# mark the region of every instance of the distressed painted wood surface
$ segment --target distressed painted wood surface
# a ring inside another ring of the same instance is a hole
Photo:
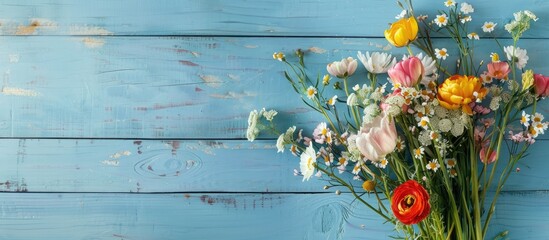
[[[208,193],[172,194],[50,193],[32,193],[22,194],[0,193],[2,207],[0,211],[0,238],[17,240],[22,239],[194,239],[334,239],[387,239],[392,233],[392,227],[382,221],[361,205],[357,205],[349,195],[321,194],[232,194]],[[524,214],[528,212],[549,212],[549,194],[545,192],[526,192],[520,193],[503,194],[500,198],[500,203],[488,236],[493,237],[504,230],[509,230],[509,239],[544,239],[547,235],[543,230],[549,224],[549,220],[541,214]],[[521,204],[526,197],[531,204]]]
[[[284,127],[296,125],[309,130],[320,121],[319,116],[307,110],[282,76],[283,66],[270,57],[274,51],[291,52],[298,47],[307,51],[308,67],[312,72],[323,71],[327,62],[355,55],[357,51],[389,51],[401,57],[403,49],[390,48],[382,36],[383,31],[400,11],[393,1],[380,0],[358,1],[299,0],[277,1],[214,0],[206,1],[181,0],[133,1],[0,0],[0,73],[2,77],[0,102],[0,239],[213,239],[387,239],[391,229],[368,211],[350,204],[353,200],[345,193],[340,197],[322,190],[323,182],[317,179],[304,183],[293,175],[293,169],[298,168],[297,159],[290,154],[276,154],[273,136],[263,135],[260,140],[250,143],[243,140],[248,113],[251,109],[265,107],[279,109],[278,124]],[[547,139],[534,144],[530,155],[519,164],[521,171],[513,173],[500,199],[489,236],[510,229],[510,239],[546,239],[549,213]],[[546,58],[549,33],[549,2],[544,0],[504,1],[497,2],[470,0],[475,9],[471,29],[481,34],[480,26],[485,21],[498,22],[497,36],[506,36],[503,26],[516,10],[531,9],[540,17],[518,46],[529,50],[528,67],[547,75],[549,71]],[[417,0],[414,5],[417,11],[434,17],[436,8],[443,9],[443,2]],[[476,44],[483,49],[475,57],[487,59],[490,52],[499,51],[492,41],[483,39]],[[450,40],[439,38],[436,46],[451,48]],[[544,103],[537,108],[548,116],[549,105]],[[449,58],[446,63],[453,66],[455,59]],[[352,81],[362,82],[358,74]],[[346,216],[345,209],[354,210]]]
[[[0,41],[4,47],[0,49],[0,69],[3,79],[0,95],[0,135],[12,137],[168,138],[198,139],[203,138],[243,138],[247,124],[247,115],[251,109],[265,107],[274,108],[281,112],[279,122],[284,128],[291,124],[311,130],[321,119],[320,115],[308,110],[284,78],[282,72],[286,66],[272,59],[273,51],[286,51],[289,59],[295,49],[300,48],[308,51],[308,65],[312,72],[321,71],[324,75],[326,63],[348,56],[356,56],[356,51],[379,51],[389,46],[385,39],[375,38],[289,38],[282,41],[278,38],[232,37],[92,37],[31,36],[27,37],[1,37]],[[528,67],[540,72],[549,72],[549,67],[544,60],[549,54],[549,49],[537,47],[545,43],[544,39],[526,39],[519,43],[520,47],[530,50]],[[483,50],[476,53],[477,59],[489,59],[490,52],[501,52],[492,40],[481,40],[476,45]],[[361,67],[351,81],[352,85],[362,83],[366,80],[366,71]],[[437,41],[439,47],[451,46],[452,42],[444,38]],[[405,50],[393,48],[389,50],[400,58]],[[451,67],[455,65],[455,58],[448,58],[444,65]],[[549,115],[548,107],[540,106],[539,110]],[[89,46],[91,41],[102,44]],[[450,55],[456,56],[458,52],[450,51]],[[511,44],[508,39],[501,44]]]
[[[287,152],[276,154],[276,148],[271,140],[256,141],[252,143],[242,140],[222,140],[218,141],[206,140],[87,140],[22,139],[18,140],[3,140],[0,149],[3,161],[0,171],[0,191],[15,192],[19,191],[40,192],[108,192],[131,193],[194,192],[275,192],[310,193],[325,192],[322,188],[325,183],[321,178],[302,183],[302,177],[293,175],[294,169],[299,168],[299,159]],[[547,144],[546,140],[532,146],[532,154],[525,158],[516,166],[522,169],[512,174],[503,191],[539,191],[546,190],[549,183],[546,172],[549,167],[549,161],[540,161],[546,154],[541,150]],[[503,153],[501,159],[507,159]]]
[[[0,31],[5,35],[232,35],[291,36],[354,36],[359,37],[380,36],[388,25],[400,11],[395,1],[378,0],[358,1],[347,0],[337,1],[323,0],[307,1],[286,0],[282,1],[268,0],[213,0],[205,1],[183,0],[162,0],[141,2],[100,0],[94,1],[76,1],[62,0],[58,1],[32,0],[22,2],[18,0],[3,0],[0,14],[2,18]],[[485,21],[505,22],[512,18],[512,13],[527,8],[542,13],[549,12],[549,2],[542,0],[501,1],[496,4],[489,1],[473,0],[468,2],[475,6],[473,27],[479,28]],[[433,17],[437,14],[436,10],[445,8],[443,1],[434,1],[420,0],[413,3],[418,14],[426,14]],[[537,24],[527,37],[549,37],[549,25]],[[497,34],[504,33],[498,30]]]

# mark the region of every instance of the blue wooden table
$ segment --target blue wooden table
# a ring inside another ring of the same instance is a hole
[[[310,128],[318,123],[320,116],[306,108],[282,75],[283,66],[272,58],[272,52],[279,51],[290,53],[299,47],[306,52],[310,70],[324,71],[326,63],[349,56],[355,56],[357,51],[388,51],[401,55],[405,50],[392,48],[383,37],[383,31],[400,11],[395,2],[384,0],[307,1],[183,0],[130,1],[0,0],[0,164],[0,239],[387,239],[393,229],[378,217],[354,202],[350,194],[335,195],[332,190],[322,190],[323,182],[316,180],[303,183],[293,172],[299,160],[288,153],[276,155],[275,136],[264,136],[252,143],[245,140],[248,112],[253,109],[273,108],[279,111],[278,124],[283,127],[294,125]],[[544,239],[549,233],[549,188],[547,147],[549,136],[545,134],[532,148],[531,154],[519,163],[520,171],[511,176],[499,201],[489,237],[507,229],[511,239]],[[482,33],[480,27],[486,20],[498,23],[495,33],[505,44],[511,42],[503,27],[516,11],[530,9],[540,18],[525,35],[519,46],[529,51],[528,67],[549,76],[549,0],[496,1],[468,0],[475,8],[471,27]],[[434,16],[437,9],[444,9],[443,1],[420,0],[415,3],[415,10]],[[478,44],[486,58],[497,46],[483,34]],[[539,109],[549,117],[549,104],[545,103]],[[437,39],[441,46],[452,44],[448,39]]]

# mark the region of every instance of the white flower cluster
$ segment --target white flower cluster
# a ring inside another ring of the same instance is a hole
[[[524,32],[530,28],[530,21],[537,21],[538,19],[536,15],[532,12],[527,10],[523,11],[520,11],[513,14],[515,19],[509,23],[505,25],[505,30],[506,30],[512,35],[514,39],[517,39],[521,37]]]
[[[260,122],[260,117],[264,117],[267,121],[272,122],[274,118],[278,113],[278,112],[274,110],[270,110],[268,111],[264,108],[258,112],[257,110],[252,110],[249,115],[248,120],[248,125],[246,133],[246,136],[249,141],[254,141],[259,134],[261,130],[263,127]]]

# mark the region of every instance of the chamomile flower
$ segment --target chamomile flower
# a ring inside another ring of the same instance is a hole
[[[449,176],[452,178],[455,178],[458,174],[456,169],[454,168],[450,169],[448,169]]]
[[[353,168],[352,173],[353,174],[357,175],[358,174],[360,173],[362,163],[360,162],[362,161],[357,161],[357,162]]]
[[[490,56],[492,60],[492,62],[500,62],[499,54],[495,53],[492,52],[490,55]]]
[[[299,152],[299,150],[296,145],[292,145],[290,148],[290,150],[292,154],[292,155],[297,156],[298,156]]]
[[[426,131],[429,127],[429,118],[427,117],[422,117],[418,123],[418,126],[424,128],[422,129],[426,129]]]
[[[307,90],[307,96],[309,99],[313,99],[316,95],[317,93],[317,89],[315,87],[311,86],[309,86]]]
[[[284,61],[285,59],[285,55],[281,52],[275,52],[273,55],[273,59],[280,61]]]
[[[543,134],[544,134],[544,131],[547,130],[547,123],[538,122],[534,122],[533,121],[532,126],[538,133]]]
[[[455,6],[456,4],[456,2],[452,0],[446,0],[444,3],[445,6],[448,7]]]
[[[418,159],[422,158],[422,157],[424,153],[424,149],[423,147],[419,147],[421,148],[414,149],[414,157]]]
[[[335,95],[327,101],[327,104],[332,106],[335,105],[336,102],[338,97],[339,96]]]
[[[483,32],[487,32],[487,33],[491,32],[495,30],[495,25],[496,27],[497,23],[489,22],[485,22],[482,27]]]
[[[543,115],[539,113],[535,113],[532,117],[532,121],[535,122],[542,122],[544,120],[544,116]]]
[[[342,152],[342,154],[338,159],[338,165],[343,166],[343,167],[347,166],[348,162],[348,157],[349,153],[347,152]]]
[[[470,4],[466,3],[461,3],[461,6],[460,11],[465,14],[469,14],[474,12],[474,8]]]
[[[322,82],[324,86],[328,85],[331,79],[330,75],[329,74],[325,74],[323,77]]]
[[[530,120],[530,115],[525,113],[525,111],[522,111],[522,117],[521,115],[520,123],[526,127],[527,127],[531,124],[529,122]]]
[[[303,175],[303,181],[311,179],[309,178],[314,174],[316,159],[317,158],[315,150],[312,143],[311,143],[301,155],[300,158],[300,170]]]
[[[445,60],[449,55],[446,48],[442,48],[442,49],[435,48],[435,54],[437,59],[440,59]]]
[[[440,163],[439,165],[438,160],[434,159],[429,162],[428,163],[426,166],[427,169],[430,170],[434,171],[435,173],[440,167]]]
[[[453,158],[447,158],[449,159],[445,159],[446,168],[449,168],[450,169],[455,167],[457,163],[455,159]]]
[[[438,141],[438,140],[440,136],[440,134],[438,132],[434,131],[430,131],[430,134],[429,135],[431,140],[433,140]]]
[[[472,21],[472,17],[470,16],[464,16],[460,18],[460,22],[463,24],[467,22],[468,22]]]
[[[317,125],[313,132],[313,136],[316,143],[322,144],[325,142],[326,138],[326,137],[330,131],[330,130],[325,122],[321,122],[321,123]]]
[[[436,18],[433,20],[435,24],[437,24],[439,27],[446,26],[448,22],[448,18],[446,14],[442,14],[440,15],[436,15]]]
[[[385,169],[388,163],[388,159],[384,157],[381,161],[377,162],[374,163],[375,166],[379,168]]]
[[[477,33],[473,32],[470,33],[466,36],[470,39],[480,40],[479,39],[479,35]]]
[[[326,166],[330,166],[333,162],[334,161],[334,157],[333,153],[327,153],[329,154],[324,154],[323,157],[324,161]]]
[[[400,152],[404,150],[406,146],[405,147],[405,142],[399,137],[401,136],[397,136],[396,150]]]

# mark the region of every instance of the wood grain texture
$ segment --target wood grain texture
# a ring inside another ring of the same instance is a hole
[[[59,192],[121,192],[125,193],[200,192],[282,192],[286,193],[323,192],[324,180],[313,177],[311,181],[302,182],[302,177],[293,175],[295,169],[299,169],[299,159],[289,153],[277,154],[274,140],[249,142],[240,140],[218,140],[214,141],[198,140],[176,141],[154,140],[59,140],[52,139],[29,140],[3,140],[0,149],[2,164],[0,171],[0,191]],[[546,171],[549,167],[543,148],[547,145],[547,141],[540,141],[532,147],[531,154],[518,163],[519,172],[513,172],[503,190],[512,192],[548,190],[549,180],[546,176]],[[502,154],[501,161],[507,161],[506,155]],[[362,182],[349,180],[359,186]]]
[[[33,137],[153,138],[243,138],[247,125],[247,118],[250,110],[265,107],[279,110],[278,123],[284,128],[294,125],[308,129],[312,128],[322,120],[319,114],[309,111],[284,78],[282,72],[286,67],[271,57],[274,51],[285,51],[291,60],[293,51],[299,47],[307,52],[307,64],[312,76],[326,73],[325,64],[349,56],[356,56],[357,51],[382,51],[387,45],[386,39],[371,39],[291,38],[281,41],[277,38],[223,37],[105,37],[97,38],[105,43],[101,47],[89,48],[81,37],[2,37],[3,46],[0,50],[0,71],[3,75],[0,111],[0,136],[28,138]],[[527,39],[519,42],[519,46],[529,50],[529,61],[527,67],[542,73],[549,73],[549,67],[544,61],[549,49],[540,47],[546,40]],[[476,53],[478,61],[482,59],[488,61],[490,52],[500,52],[503,58],[504,54],[490,39],[476,42],[477,47],[483,50]],[[365,70],[362,65],[350,81],[351,85],[364,83],[366,76]],[[436,40],[435,47],[449,47],[453,43],[445,39]],[[443,64],[451,68],[455,65],[455,59],[450,57]],[[389,49],[399,59],[405,49]],[[543,104],[537,108],[547,114],[547,105]],[[455,50],[449,52],[450,56],[457,56]],[[508,40],[501,44],[511,44]]]
[[[383,31],[394,18],[401,11],[395,1],[378,0],[360,1],[333,1],[325,0],[309,1],[305,0],[289,1],[258,0],[252,2],[244,0],[215,0],[211,1],[175,0],[164,0],[136,3],[130,0],[118,1],[101,0],[93,1],[55,1],[55,3],[42,0],[35,0],[22,2],[17,0],[2,0],[0,4],[0,14],[2,18],[0,32],[4,35],[228,35],[237,36],[241,35],[266,36],[351,36],[362,37],[383,36]],[[468,2],[476,8],[472,16],[474,20],[471,26],[472,31],[481,32],[480,26],[486,21],[498,23],[499,30],[495,34],[506,36],[503,26],[512,18],[512,13],[522,9],[526,6],[535,6],[532,10],[541,16],[549,11],[549,2],[540,0],[506,1],[497,5],[488,1],[470,0]],[[443,1],[415,1],[414,6],[417,15],[426,14],[433,19],[439,10],[446,10]],[[528,31],[526,37],[547,38],[549,34],[548,20],[541,17],[540,23],[533,26],[533,31]]]
[[[0,0],[0,157],[0,239],[362,239],[386,239],[393,234],[391,228],[365,208],[358,206],[346,192],[339,196],[321,189],[325,182],[315,179],[304,183],[292,171],[298,167],[298,159],[288,153],[276,155],[274,135],[265,134],[252,143],[243,140],[249,111],[264,107],[278,109],[277,123],[282,128],[296,125],[310,132],[322,118],[305,107],[283,77],[284,66],[270,57],[277,50],[289,54],[299,47],[306,51],[309,71],[324,73],[326,63],[355,55],[357,51],[388,51],[401,57],[405,50],[391,48],[383,37],[383,31],[400,11],[394,1],[378,0],[360,1],[298,0],[284,1],[262,0],[159,0],[155,1],[103,0],[90,1],[46,0]],[[497,207],[489,237],[510,229],[510,239],[544,239],[547,235],[549,205],[546,152],[549,140],[540,140],[532,148],[531,154],[517,165],[521,170],[512,174]],[[480,27],[486,20],[499,23],[494,35],[509,38],[503,27],[517,10],[532,9],[540,18],[517,46],[527,49],[530,58],[528,68],[549,75],[547,42],[549,38],[549,2],[543,0],[499,1],[468,0],[476,8],[470,30],[481,34],[482,40],[475,43],[481,49],[474,57],[488,60],[490,52],[501,52],[493,41],[485,39]],[[421,1],[415,1],[416,14],[428,14],[431,19],[436,15],[436,9],[444,9],[443,1]],[[362,83],[366,77],[361,66],[351,83]],[[434,47],[453,47],[449,40],[438,38]],[[454,66],[457,53],[451,50],[446,66]],[[549,107],[546,102],[537,108],[547,116]],[[510,45],[510,39],[501,42]]]
[[[393,234],[391,225],[383,223],[380,218],[352,200],[349,195],[321,194],[210,194],[206,193],[180,194],[80,194],[44,193],[40,194],[26,193],[1,193],[0,238],[7,239],[128,239],[309,239],[384,239]],[[543,230],[549,223],[545,216],[549,211],[549,194],[545,192],[502,194],[488,237],[490,239],[501,231],[508,230],[510,239],[544,239],[546,236]]]

